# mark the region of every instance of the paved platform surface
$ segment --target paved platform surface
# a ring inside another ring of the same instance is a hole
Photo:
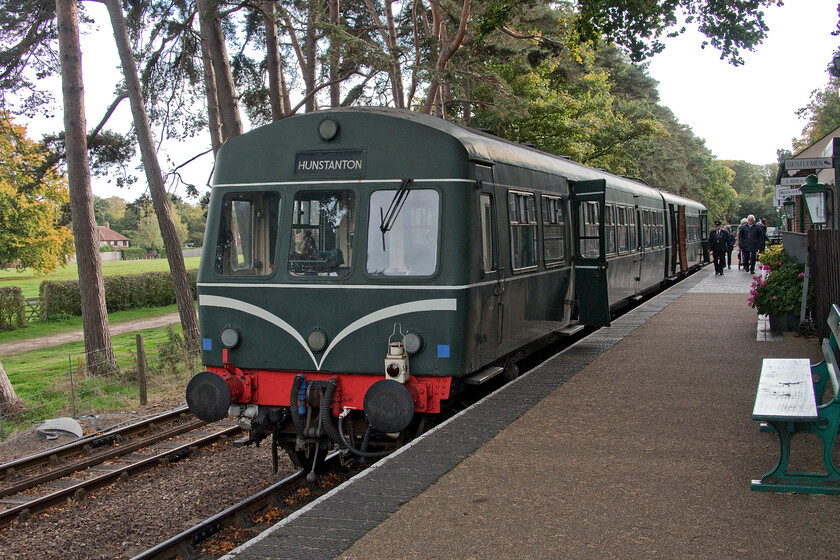
[[[775,434],[762,433],[750,416],[763,357],[820,358],[818,340],[793,336],[761,337],[755,313],[746,303],[752,276],[736,270],[719,277],[709,266],[515,381],[233,552],[228,558],[450,559],[454,558],[579,559],[623,558],[809,559],[836,557],[840,542],[840,497],[751,492],[749,482],[774,466],[779,451]],[[802,451],[819,452],[807,442]]]

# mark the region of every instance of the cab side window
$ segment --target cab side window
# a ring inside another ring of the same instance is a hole
[[[249,192],[245,193],[226,193],[223,198],[221,217],[219,225],[214,267],[219,275],[236,275],[267,276],[273,272],[275,259],[280,210],[280,197],[278,193],[270,192]]]
[[[482,270],[485,272],[496,270],[497,264],[497,250],[495,241],[494,228],[495,221],[494,217],[493,202],[491,195],[482,193],[480,196],[479,207],[481,227],[482,249]]]

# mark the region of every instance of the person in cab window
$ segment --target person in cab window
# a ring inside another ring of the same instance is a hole
[[[311,230],[306,230],[302,240],[300,254],[301,259],[306,260],[317,260],[321,258],[315,239]]]

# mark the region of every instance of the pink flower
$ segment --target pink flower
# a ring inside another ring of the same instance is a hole
[[[798,274],[798,278],[804,278],[804,272]]]
[[[773,295],[775,296],[772,296],[772,299],[775,300],[777,299],[777,296]]]

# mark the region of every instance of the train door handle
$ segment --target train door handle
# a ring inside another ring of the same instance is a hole
[[[505,282],[504,284],[505,276],[505,268],[501,267],[499,270],[499,274],[498,278],[494,292],[494,296],[500,296],[505,290]]]

